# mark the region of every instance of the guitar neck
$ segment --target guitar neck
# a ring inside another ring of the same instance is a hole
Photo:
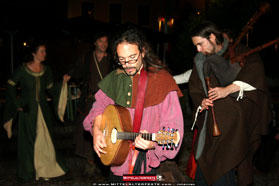
[[[144,140],[155,141],[155,138],[156,134],[154,133],[142,133],[126,132],[118,132],[117,135],[117,139],[126,140],[135,140],[136,137],[141,134],[142,138],[146,139]]]

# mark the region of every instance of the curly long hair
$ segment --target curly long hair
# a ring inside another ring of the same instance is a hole
[[[145,52],[145,55],[143,59],[143,63],[144,69],[148,72],[152,72],[157,71],[161,69],[165,69],[166,67],[159,58],[159,57],[155,55],[152,49],[148,43],[145,36],[142,32],[137,29],[133,28],[124,31],[120,31],[116,36],[112,43],[111,49],[114,57],[115,61],[118,61],[118,57],[117,52],[116,50],[118,45],[124,42],[137,45],[140,52]],[[152,68],[149,67],[154,67]]]

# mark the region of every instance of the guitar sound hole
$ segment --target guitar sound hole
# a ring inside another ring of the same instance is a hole
[[[117,139],[117,129],[113,128],[115,129],[112,129],[111,136],[111,141],[114,145],[116,143]]]

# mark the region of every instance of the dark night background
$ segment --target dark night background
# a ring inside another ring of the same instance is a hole
[[[85,15],[76,18],[68,19],[67,16],[69,1],[65,0],[40,0],[36,1],[26,0],[2,0],[0,3],[0,51],[1,73],[1,86],[11,74],[11,39],[13,39],[13,60],[15,69],[20,63],[26,47],[21,44],[27,42],[34,38],[42,38],[48,40],[48,57],[46,62],[53,67],[57,77],[63,75],[74,61],[76,57],[88,44],[95,30],[101,27],[110,31],[111,36],[122,24],[129,24],[123,21],[115,25],[112,21],[102,22]],[[169,29],[167,34],[160,33],[156,30],[147,26],[142,26],[137,23],[131,23],[145,29],[146,34],[153,46],[164,41],[168,44],[166,54],[166,62],[174,75],[191,68],[193,63],[192,59],[196,51],[192,44],[189,36],[189,32],[193,26],[203,19],[213,20],[220,28],[227,28],[232,30],[236,36],[240,33],[242,29],[264,1],[270,3],[270,8],[266,13],[262,15],[249,32],[249,47],[253,48],[260,45],[277,38],[279,34],[278,26],[279,8],[277,0],[269,0],[265,1],[261,0],[205,0],[205,7],[200,9],[200,15],[197,15],[197,8],[193,8],[190,1],[183,3],[184,7],[178,7],[184,0],[163,0],[161,4],[163,10],[159,16],[175,18],[174,25]],[[275,67],[278,61],[278,51],[272,46],[260,52],[264,62],[267,76],[272,77],[279,77]],[[245,37],[242,42],[246,42]],[[159,56],[163,58],[160,52]]]
[[[2,125],[2,112],[4,108],[6,81],[21,62],[30,42],[35,39],[43,39],[47,41],[47,59],[44,63],[50,65],[56,80],[62,80],[62,76],[68,71],[76,60],[78,56],[90,49],[93,35],[97,30],[105,30],[112,36],[121,26],[133,25],[143,30],[156,53],[165,61],[173,75],[182,73],[192,68],[196,49],[193,45],[189,34],[192,28],[202,20],[210,20],[216,23],[218,27],[232,30],[237,37],[243,28],[263,3],[269,3],[270,7],[268,11],[262,15],[249,31],[248,37],[244,37],[241,42],[246,45],[248,39],[249,48],[255,48],[279,37],[278,21],[279,17],[279,0],[114,0],[0,0],[0,121]],[[259,52],[264,63],[267,81],[272,94],[274,103],[278,106],[277,115],[277,125],[279,120],[279,72],[277,67],[279,62],[279,52],[275,44]],[[187,137],[184,149],[179,152],[182,156],[178,158],[184,172],[191,145],[192,135],[190,129],[192,112],[188,93],[188,84],[179,85],[185,96],[180,100],[185,119],[185,133]],[[7,180],[14,184],[15,174],[14,167],[10,167],[9,163],[5,164],[5,161],[16,157],[16,139],[8,140],[1,126],[0,133],[1,154],[7,155],[0,164],[1,168],[6,166],[7,172],[12,175],[7,176],[4,168],[0,174],[0,185]],[[73,125],[63,125],[64,129],[58,128],[57,136],[61,142],[59,150],[64,151],[67,156],[66,158],[73,168],[84,169],[78,159],[72,157],[72,139]],[[93,179],[101,175],[101,170],[94,176],[90,175],[90,179],[79,174],[75,176],[73,172],[65,177],[70,183],[74,176],[80,179],[76,182],[84,182],[91,183]],[[158,31],[158,18],[168,20],[174,19],[174,23],[165,30]],[[278,160],[277,164],[276,175],[269,179],[278,180]],[[80,2],[79,7],[75,2]],[[27,47],[22,44],[27,42]],[[33,185],[38,185],[35,181]]]

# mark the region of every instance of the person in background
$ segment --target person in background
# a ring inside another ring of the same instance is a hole
[[[253,183],[253,168],[252,159],[254,154],[260,143],[261,136],[267,133],[268,124],[271,119],[271,109],[269,99],[269,92],[265,80],[264,68],[261,60],[258,54],[254,54],[250,55],[245,58],[245,64],[242,68],[238,64],[233,69],[229,69],[229,73],[222,67],[223,63],[230,63],[222,57],[229,45],[229,41],[223,37],[223,33],[216,27],[214,23],[205,21],[198,25],[192,32],[192,42],[196,47],[198,52],[195,58],[195,62],[189,82],[189,91],[192,98],[194,109],[197,109],[195,120],[198,131],[194,152],[197,163],[197,168],[195,176],[195,182],[197,186],[210,185],[216,186],[217,185],[232,185],[245,186]],[[219,136],[213,136],[213,128],[214,118],[215,118],[221,133]],[[235,55],[249,50],[242,45],[235,48]],[[204,77],[210,78],[210,86],[208,87]],[[211,65],[208,72],[206,64]],[[236,76],[229,76],[233,73]],[[216,60],[220,63],[215,64]],[[235,178],[237,174],[237,183]]]
[[[45,180],[63,175],[68,171],[63,163],[61,158],[55,149],[53,140],[54,136],[54,129],[55,117],[54,117],[47,101],[47,93],[51,94],[56,107],[54,109],[62,122],[66,106],[67,92],[67,79],[65,76],[63,81],[60,85],[54,86],[53,77],[51,69],[48,65],[43,64],[46,58],[46,43],[39,41],[34,41],[30,47],[30,52],[23,64],[18,67],[12,76],[8,81],[7,95],[6,100],[7,100],[4,115],[4,128],[6,129],[8,137],[12,138],[12,125],[15,120],[16,116],[18,116],[17,156],[17,175],[20,182],[26,182],[41,178]],[[17,88],[20,87],[21,93],[19,97],[17,95]]]
[[[93,49],[87,52],[79,58],[72,69],[66,75],[69,80],[71,78],[75,80],[82,82],[81,90],[81,94],[78,107],[79,114],[75,121],[76,125],[76,129],[74,134],[75,154],[79,156],[87,159],[90,164],[94,164],[94,152],[92,146],[92,136],[86,131],[84,131],[82,123],[85,117],[88,113],[95,99],[93,95],[97,92],[98,88],[97,84],[112,70],[112,65],[110,56],[107,51],[108,45],[108,36],[106,32],[100,31],[94,35],[93,44]]]
[[[139,174],[156,174],[156,170],[160,165],[161,162],[167,159],[173,159],[178,152],[181,145],[181,140],[183,137],[183,118],[178,96],[183,96],[180,90],[169,73],[165,70],[163,65],[157,56],[155,56],[145,38],[141,32],[135,29],[129,29],[119,33],[112,45],[112,50],[115,58],[120,67],[108,74],[99,84],[99,89],[95,96],[96,99],[90,112],[84,121],[84,126],[85,130],[90,131],[93,137],[93,143],[95,152],[101,157],[105,151],[106,144],[105,137],[100,129],[102,115],[107,106],[113,104],[119,105],[126,108],[134,123],[135,108],[138,103],[136,99],[139,92],[144,90],[138,88],[139,79],[142,73],[147,73],[147,83],[144,100],[143,113],[139,132],[143,133],[156,133],[164,128],[173,128],[178,130],[180,137],[180,141],[178,147],[173,150],[164,150],[154,141],[145,140],[141,135],[137,136],[133,144],[136,149],[140,151],[135,167],[139,167],[132,171]],[[111,171],[108,178],[108,182],[122,182],[123,175],[129,173],[130,162],[135,151],[131,148],[123,164],[109,167]],[[143,161],[138,162],[139,158]]]

